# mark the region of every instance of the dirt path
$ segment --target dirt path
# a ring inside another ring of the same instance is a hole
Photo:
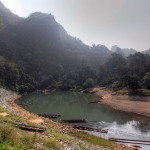
[[[136,113],[139,114],[143,115],[150,116],[150,96],[144,97],[137,96],[121,95],[115,95],[115,93],[107,91],[106,89],[102,88],[95,88],[92,90],[96,93],[95,94],[102,96],[102,100],[101,104],[104,104],[109,106],[114,109],[123,111],[128,112]]]

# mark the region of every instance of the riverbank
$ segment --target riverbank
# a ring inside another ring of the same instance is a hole
[[[0,106],[4,108],[10,112],[14,114],[16,114],[20,115],[20,113],[19,113],[11,107],[8,101],[13,101],[21,97],[21,95],[19,95],[16,93],[6,90],[2,88],[0,88]]]
[[[97,95],[102,96],[102,100],[101,100],[100,104],[104,104],[107,105],[112,108],[118,110],[126,112],[135,113],[142,115],[149,116],[150,116],[150,96],[137,96],[125,95],[121,95],[111,91],[107,91],[109,90],[105,88],[93,88],[92,91]]]
[[[25,136],[23,135],[29,134],[30,138],[29,138],[32,147],[32,149],[39,150],[48,150],[47,146],[54,146],[53,149],[68,150],[75,150],[73,149],[82,150],[87,150],[91,149],[98,150],[108,150],[112,149],[117,150],[127,150],[132,149],[125,146],[126,145],[117,144],[113,142],[92,135],[73,129],[69,126],[63,125],[53,121],[46,118],[40,117],[31,113],[30,113],[22,108],[15,104],[14,101],[15,100],[20,97],[20,96],[15,93],[10,92],[1,88],[0,89],[0,124],[7,127],[3,130],[6,130],[9,126],[10,128],[8,132],[13,131],[15,131],[12,133],[16,133],[16,128],[12,126],[15,122],[20,123],[42,127],[46,127],[48,129],[43,133],[38,133],[38,142],[34,143],[31,142],[35,140],[35,134],[30,132],[25,132],[18,129],[21,135],[19,136]],[[8,135],[8,139],[10,140],[9,137],[9,133]],[[23,143],[19,143],[23,145],[25,144]],[[12,141],[8,141],[11,143]],[[26,135],[25,137],[22,138],[26,138]]]

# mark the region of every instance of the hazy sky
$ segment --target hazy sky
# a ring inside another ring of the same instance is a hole
[[[26,17],[35,11],[39,11],[53,14],[57,22],[59,22],[67,31],[71,35],[77,37],[90,46],[92,43],[105,45],[109,48],[114,45],[118,45],[122,48],[134,48],[138,50],[145,50],[150,48],[150,0],[1,0],[6,7],[10,9],[14,13],[20,15],[18,16]]]

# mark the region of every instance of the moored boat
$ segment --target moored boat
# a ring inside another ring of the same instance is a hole
[[[100,100],[98,101],[91,101],[87,103],[100,103],[102,101]]]
[[[36,114],[39,116],[47,118],[56,118],[61,117],[61,115],[55,114]]]
[[[76,129],[84,130],[91,131],[99,132],[104,133],[108,133],[108,131],[106,130],[99,129],[88,127],[76,125],[71,126]]]
[[[77,123],[84,123],[88,120],[84,119],[73,119],[69,120],[60,120],[64,122]]]
[[[15,124],[15,127],[17,127],[23,130],[32,131],[39,132],[43,132],[47,129],[42,127],[31,126],[24,124]]]

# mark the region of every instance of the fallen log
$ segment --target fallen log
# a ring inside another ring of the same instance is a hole
[[[43,132],[47,129],[42,127],[31,126],[24,124],[15,124],[15,127],[17,127],[23,130],[32,131],[39,132]]]
[[[61,117],[61,115],[53,114],[36,114],[39,116],[47,118],[56,118]]]
[[[60,120],[64,122],[77,123],[84,123],[88,120],[84,119],[74,119],[70,120]]]
[[[76,129],[84,130],[91,131],[99,132],[104,133],[108,133],[108,131],[106,130],[99,129],[88,127],[76,125],[71,126]]]

